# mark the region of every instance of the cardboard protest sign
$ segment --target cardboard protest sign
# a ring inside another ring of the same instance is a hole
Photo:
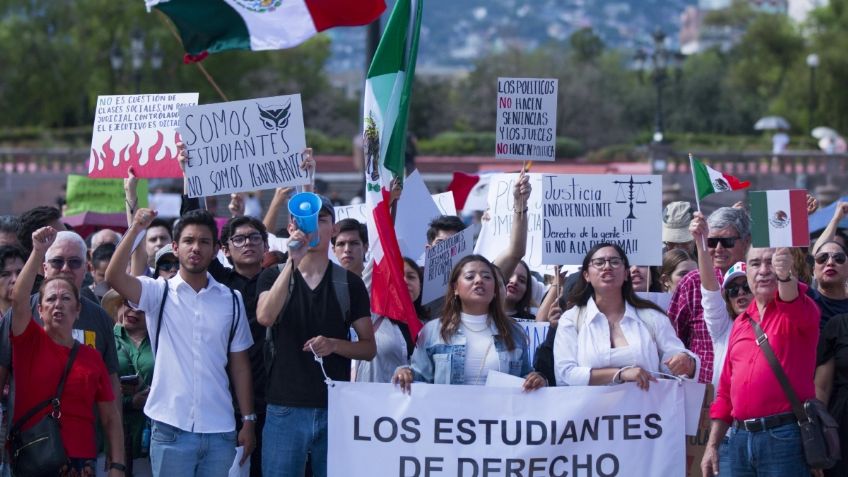
[[[554,161],[556,156],[556,120],[558,79],[524,78],[498,78],[496,142],[496,158],[502,159],[525,160]]]
[[[86,176],[74,175],[69,175],[67,180],[66,193],[67,208],[65,212],[66,217],[85,212],[112,213],[120,213],[126,211],[125,196],[122,179],[92,179]],[[147,180],[139,180],[137,189],[138,197],[138,207],[147,207],[148,201],[148,185]]]
[[[611,242],[621,246],[632,265],[659,265],[662,261],[661,221],[662,217],[662,178],[657,175],[645,175],[639,176],[606,174],[602,175],[545,175],[543,182],[543,228],[542,238],[543,260],[545,264],[581,264],[584,256],[591,247],[600,242]]]
[[[306,146],[301,100],[298,94],[181,108],[179,120],[179,132],[187,149],[186,182],[189,197],[197,197],[301,185],[309,183],[309,176],[300,167],[304,159],[303,152]]]
[[[392,384],[338,382],[328,388],[328,476],[333,477],[361,477],[384,476],[412,477],[553,476],[622,476],[663,477],[684,475],[686,459],[683,425],[685,409],[683,387],[673,380],[659,380],[643,392],[633,382],[615,386],[576,386],[548,387],[527,393],[519,387],[494,387],[414,383],[408,395]]]
[[[455,264],[464,257],[472,253],[473,245],[473,229],[467,228],[461,232],[457,233],[445,240],[440,242],[427,250],[423,274],[424,276],[422,291],[422,304],[427,304],[445,295],[450,275]]]
[[[749,193],[751,225],[752,246],[761,248],[778,247],[805,247],[810,245],[810,236],[806,203],[807,191],[802,189],[790,190],[753,191]]]
[[[515,182],[518,178],[519,173],[492,175],[487,185],[488,193],[488,206],[489,220],[483,221],[475,247],[475,253],[483,255],[490,260],[494,260],[508,245],[511,237],[512,221],[514,216],[513,205],[514,201],[513,190]],[[542,174],[528,174],[532,191],[528,200],[528,231],[526,253],[523,259],[529,266],[531,270],[544,274],[550,271],[543,265],[542,254]]]
[[[174,94],[113,95],[98,97],[92,136],[88,175],[93,178],[126,178],[128,168],[132,166],[137,177],[183,177],[177,160],[176,135],[180,108],[198,104],[198,93],[178,93]]]

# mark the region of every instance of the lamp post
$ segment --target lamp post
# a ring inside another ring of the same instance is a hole
[[[111,88],[113,93],[116,92],[117,77],[123,67],[124,59],[122,50],[117,43],[113,43],[109,55],[110,64],[112,73],[111,78]]]
[[[651,33],[654,44],[652,51],[648,52],[641,48],[636,52],[635,59],[637,68],[641,71],[649,71],[656,92],[655,107],[654,133],[652,138],[654,143],[662,143],[664,138],[663,89],[669,77],[669,67],[679,71],[682,54],[668,49],[665,44],[666,35],[660,28]]]
[[[819,56],[815,53],[811,53],[806,58],[806,63],[809,68],[810,73],[809,84],[808,116],[808,133],[810,133],[814,126],[814,113],[816,106],[815,83],[815,72],[819,64]]]
[[[144,43],[144,34],[140,29],[136,27],[131,34],[130,46],[131,60],[131,66],[133,71],[133,75],[135,87],[135,93],[139,95],[141,88],[141,73],[144,63],[144,56],[145,52]]]

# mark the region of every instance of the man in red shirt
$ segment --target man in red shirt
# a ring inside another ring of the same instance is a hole
[[[699,356],[701,365],[698,380],[704,384],[713,381],[713,366],[714,356],[712,340],[703,317],[701,278],[697,268],[681,279],[669,305],[668,314],[680,339],[688,349]],[[747,213],[743,208],[721,207],[708,216],[709,234],[706,245],[714,263],[717,280],[720,284],[725,273],[736,262],[743,261],[750,244],[750,221]]]
[[[788,248],[768,249],[756,248],[747,253],[747,280],[755,298],[745,312],[734,322],[728,345],[727,355],[716,398],[711,408],[712,426],[708,443],[701,465],[703,476],[722,475],[744,476],[769,475],[808,477],[810,473],[804,458],[799,429],[789,401],[758,344],[749,317],[762,327],[773,350],[799,399],[803,401],[816,397],[813,379],[815,370],[816,348],[819,335],[819,309],[805,293],[807,287],[792,276],[792,257]],[[732,424],[730,437],[719,467],[719,445]]]

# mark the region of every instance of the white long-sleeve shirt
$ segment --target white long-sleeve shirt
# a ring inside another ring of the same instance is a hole
[[[720,291],[710,291],[701,286],[702,297],[703,317],[712,341],[714,356],[713,375],[711,381],[717,393],[720,378],[726,357],[730,334],[733,325],[733,321],[729,315],[727,309],[724,299]]]
[[[613,363],[609,324],[604,314],[599,311],[593,299],[590,298],[585,308],[585,313],[579,333],[576,327],[579,307],[574,307],[566,311],[557,328],[554,345],[554,362],[557,385],[588,385],[592,369],[615,367],[621,363]],[[624,316],[620,323],[622,331],[632,351],[633,362],[629,365],[639,366],[650,372],[670,372],[663,362],[682,352],[692,356],[696,362],[695,377],[700,369],[700,360],[695,354],[688,351],[677,336],[667,315],[652,309],[636,309],[626,303]]]

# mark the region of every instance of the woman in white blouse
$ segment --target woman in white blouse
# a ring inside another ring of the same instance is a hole
[[[635,295],[629,273],[630,264],[623,250],[617,245],[610,243],[599,243],[589,250],[583,261],[581,276],[568,297],[565,312],[557,328],[554,345],[554,360],[557,385],[603,385],[634,382],[642,389],[647,390],[651,381],[656,381],[655,373],[661,372],[690,378],[697,375],[699,363],[697,356],[685,349],[664,312],[654,304]]]

